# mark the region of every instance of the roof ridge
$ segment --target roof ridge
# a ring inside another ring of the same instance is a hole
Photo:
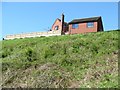
[[[83,18],[78,19],[74,19],[70,22],[69,23],[69,24],[76,23],[87,22],[92,21],[96,21],[101,18],[101,16],[97,16],[95,17]]]
[[[90,17],[78,18],[72,20],[84,19],[95,18],[100,18],[102,16],[96,16],[94,17]]]
[[[61,21],[60,17],[59,19],[58,17],[57,19]]]

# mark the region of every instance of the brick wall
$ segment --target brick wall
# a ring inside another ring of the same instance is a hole
[[[87,23],[80,23],[78,24],[78,28],[74,29],[72,28],[72,24],[69,25],[69,34],[77,34],[82,33],[93,32],[97,32],[97,22],[94,22],[94,27],[89,28],[87,27]]]
[[[61,20],[60,22],[57,18],[51,29],[54,31],[55,30],[55,26],[59,26],[59,30],[63,29],[62,28],[62,25]]]

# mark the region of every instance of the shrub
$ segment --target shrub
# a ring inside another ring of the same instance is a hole
[[[37,60],[36,55],[37,53],[30,47],[29,46],[26,50],[25,55],[26,53],[27,60],[31,62]]]
[[[78,53],[79,51],[80,46],[79,43],[73,43],[73,47],[72,45],[73,49],[73,53]]]
[[[49,58],[55,55],[55,51],[52,49],[47,48],[49,49],[45,50],[44,57],[45,58]]]
[[[4,58],[11,54],[11,53],[10,49],[4,49],[2,52],[2,56],[1,54],[2,58]]]

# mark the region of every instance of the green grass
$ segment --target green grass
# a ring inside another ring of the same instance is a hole
[[[47,88],[45,87],[52,88],[72,88],[76,87],[82,88],[86,88],[90,87],[95,88],[117,88],[118,86],[118,56],[117,58],[119,46],[118,45],[118,34],[119,30],[115,30],[117,31],[111,31],[83,34],[70,35],[58,36],[45,37],[20,39],[8,40],[1,41],[2,43],[2,48],[0,51],[1,56],[0,56],[2,64],[3,81],[2,86],[5,87],[17,87],[40,88],[40,87]]]

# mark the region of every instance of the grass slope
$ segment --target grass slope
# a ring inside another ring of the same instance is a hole
[[[4,87],[12,87],[14,88],[19,87],[40,88],[40,87],[47,88],[45,87],[52,88],[62,88],[64,87],[69,88],[80,87],[78,88],[93,87],[95,88],[100,87],[105,87],[105,88],[109,87],[113,88],[118,87],[118,56],[117,58],[118,52],[118,30],[115,31],[103,32],[102,32],[83,34],[73,35],[57,36],[49,37],[31,38],[8,40],[2,41],[2,50],[0,50],[2,66],[2,76],[3,80],[2,85]]]

